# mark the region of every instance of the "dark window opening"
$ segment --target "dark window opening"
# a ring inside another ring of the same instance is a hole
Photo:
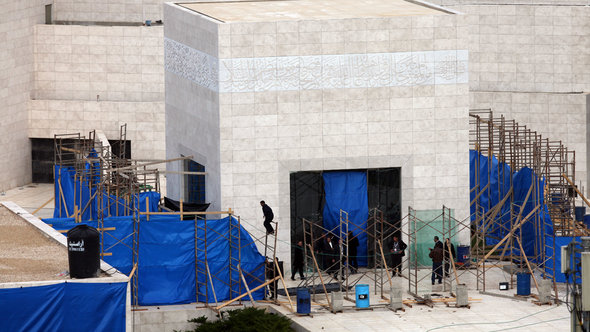
[[[49,5],[45,5],[45,24],[52,24],[52,4],[47,4]]]
[[[199,203],[201,204],[206,203],[206,194],[205,179],[205,175],[199,175],[187,174],[185,177],[185,186],[186,190],[185,194],[185,199],[187,203]],[[205,167],[197,162],[190,160],[185,160],[185,171],[190,172],[205,172]]]

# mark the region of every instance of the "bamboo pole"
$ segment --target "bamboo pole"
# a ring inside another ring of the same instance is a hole
[[[149,212],[150,211],[149,206],[149,196],[146,196],[146,212]],[[146,220],[149,221],[150,219],[150,214],[147,214],[146,216]]]
[[[390,276],[389,270],[382,247],[381,240],[377,240],[381,255],[382,259],[383,259],[384,265],[388,278],[388,280],[390,285],[390,289],[393,288],[393,284],[391,278],[391,274]],[[401,272],[400,270],[400,274],[401,276]],[[400,269],[401,271],[401,268]]]
[[[68,215],[68,211],[66,202],[64,194],[62,189],[61,180],[62,179],[58,178],[58,186],[61,198],[66,215],[66,217],[70,217],[72,216]],[[60,218],[61,216],[61,203],[60,205]],[[60,172],[61,174],[61,170],[60,168]]]
[[[134,265],[129,275],[129,279],[130,281],[133,277],[133,275],[134,275],[137,268],[137,263],[135,264]]]
[[[490,250],[478,265],[479,266],[481,266],[482,262],[483,262],[488,259],[488,257],[492,255],[494,251],[508,239],[516,230],[518,228],[528,220],[540,206],[541,205],[537,205],[524,219],[522,219],[520,223],[512,228],[512,230],[497,244]]]
[[[227,211],[192,211],[188,212],[183,212],[182,215],[209,215],[224,214],[228,214],[231,212]],[[143,215],[178,215],[182,214],[178,211],[174,212],[141,212],[138,214]]]
[[[54,197],[52,197],[52,198],[48,200],[48,201],[41,205],[41,206],[31,213],[32,214],[34,215],[35,214],[38,212],[48,204],[56,198]]]
[[[289,294],[287,285],[286,284],[279,266],[278,261],[276,258],[274,261],[274,264],[277,270],[281,281],[285,290],[286,295],[288,299],[290,306],[291,312],[295,312],[292,301]],[[276,288],[275,290],[275,294],[277,292]],[[276,244],[275,247],[276,249]]]
[[[453,253],[451,249],[451,245],[450,240],[449,241],[447,244],[447,249],[449,253],[450,261],[451,261],[455,277],[456,283],[456,285],[459,285],[458,275],[456,269],[454,260]]]
[[[129,170],[142,167],[155,165],[158,164],[171,162],[183,160],[191,159],[194,157],[192,156],[188,156],[186,157],[182,157],[171,159],[156,161],[150,162],[143,164],[133,165],[124,167],[109,169],[105,169],[105,172],[119,172],[125,170]]]
[[[321,274],[321,270],[320,270],[316,260],[315,257],[315,255],[313,251],[313,248],[308,244],[312,258],[315,267],[318,272],[318,275],[320,279],[326,298],[331,311],[333,309],[325,285],[323,278]]]
[[[517,236],[516,239],[518,243],[522,254],[524,258],[528,269],[531,274],[536,288],[538,293],[539,293],[539,288],[538,283],[531,267],[529,263],[529,261],[525,253],[520,240]]]
[[[564,172],[562,175],[572,187],[583,200],[587,205],[589,207],[590,207],[590,203],[583,194],[579,191],[575,185]]]
[[[251,302],[253,307],[256,307],[256,304],[254,300],[252,295],[245,278],[242,272],[242,270],[240,266],[240,264],[238,264],[238,270],[241,278],[245,286],[246,290]]]
[[[241,295],[222,304],[222,305],[215,307],[215,310],[219,310],[224,307],[248,295],[249,294],[245,293]],[[264,287],[280,278],[278,276],[274,278],[269,280],[262,284],[252,289],[251,292],[254,292],[263,287]]]
[[[218,301],[215,290],[212,278],[208,264],[207,260],[206,262],[205,260],[206,269],[209,281],[211,285],[212,290],[215,302],[216,302],[216,306],[218,303]],[[205,300],[208,301],[208,299]],[[197,300],[198,302],[198,297]],[[206,285],[205,286],[206,288]]]

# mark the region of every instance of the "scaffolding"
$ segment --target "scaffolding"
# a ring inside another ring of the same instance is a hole
[[[126,158],[126,124],[119,128],[119,139],[111,146],[104,135],[92,131],[85,137],[81,133],[54,135],[54,155],[56,187],[56,205],[60,208],[58,218],[74,218],[77,223],[83,220],[96,220],[101,237],[101,256],[111,256],[110,249],[118,244],[126,245],[125,240],[131,238],[132,270],[130,274],[132,293],[132,305],[137,308],[139,290],[138,277],[140,220],[150,220],[150,216],[159,215],[178,215],[181,221],[188,217],[194,220],[195,242],[195,256],[196,300],[208,307],[217,310],[243,298],[247,293],[254,305],[251,293],[259,288],[250,289],[246,280],[247,276],[253,283],[268,286],[266,264],[262,264],[253,270],[246,271],[241,268],[241,250],[251,243],[242,243],[240,217],[235,215],[231,209],[227,211],[192,212],[184,211],[180,200],[180,211],[152,211],[148,196],[145,201],[146,207],[140,206],[139,193],[152,191],[160,193],[160,175],[167,172],[156,168],[163,164],[191,159],[191,156],[165,160],[139,160]],[[218,273],[212,273],[209,268],[207,246],[224,245],[220,242],[227,242],[229,247],[228,278],[223,277]],[[133,225],[132,230],[129,234],[114,236],[115,227],[104,227],[104,219],[113,216],[131,216]],[[61,181],[63,171],[73,175],[74,185],[73,202],[67,200]],[[214,282],[220,282],[229,287],[231,300],[223,304],[219,303],[214,286]],[[228,229],[220,232],[208,227],[212,217],[227,216],[230,220]],[[276,263],[276,231],[271,242],[254,239],[263,244],[265,257],[272,257]],[[172,173],[184,175],[206,175],[205,172],[181,172]],[[107,248],[104,244],[105,237],[112,237],[115,243]],[[276,273],[271,273],[275,282],[282,278],[281,272],[277,277]],[[162,199],[158,202],[151,202],[161,207]],[[208,304],[213,301],[214,308]],[[294,310],[291,302],[290,310]],[[262,272],[265,276],[259,277]]]
[[[502,116],[496,116],[489,110],[470,110],[470,149],[476,152],[471,188],[472,199],[471,204],[472,246],[471,253],[477,262],[477,284],[479,290],[486,292],[486,272],[489,268],[498,267],[510,275],[510,281],[513,286],[516,273],[523,272],[531,273],[536,287],[537,283],[535,274],[553,281],[556,298],[557,292],[555,285],[555,260],[549,265],[550,257],[545,254],[554,251],[555,236],[577,236],[589,234],[587,228],[581,223],[574,221],[575,193],[580,193],[575,186],[575,151],[570,150],[560,141],[553,141],[522,125],[513,120],[508,120]],[[526,167],[532,169],[530,185],[523,201],[516,200],[512,173],[520,170]],[[526,253],[523,247],[523,226],[527,223],[532,226],[534,242],[532,252]],[[492,198],[492,181],[505,190],[498,191],[498,197],[484,201],[479,199],[482,194]],[[495,161],[499,164],[498,171],[494,172],[492,168]],[[525,206],[529,207],[528,215],[524,215]],[[480,164],[480,157],[486,160],[484,164]],[[488,245],[488,240],[493,240],[494,245]],[[488,180],[480,183],[482,176]],[[494,238],[498,233],[502,236]]]
[[[304,257],[305,271],[312,271],[306,275],[306,279],[301,281],[298,287],[305,287],[310,289],[315,301],[326,308],[333,309],[328,294],[331,288],[344,293],[344,298],[355,303],[355,296],[350,292],[359,282],[368,280],[373,283],[374,294],[385,300],[390,300],[385,295],[384,290],[388,284],[392,286],[390,268],[387,264],[387,256],[384,249],[384,244],[389,242],[394,235],[404,233],[401,223],[392,223],[385,220],[383,212],[375,208],[370,210],[366,228],[364,229],[351,222],[346,211],[340,210],[339,217],[339,223],[332,228],[325,227],[317,221],[302,219],[304,235]],[[348,242],[362,234],[367,235],[367,267],[357,269],[351,268],[351,259]],[[322,251],[322,243],[329,233],[338,238],[338,255],[333,255],[334,259],[330,259],[330,255]],[[316,295],[325,294],[325,303]],[[353,232],[353,237],[348,236],[349,232]]]

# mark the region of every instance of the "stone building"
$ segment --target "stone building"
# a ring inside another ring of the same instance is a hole
[[[190,154],[207,172],[205,196],[215,209],[233,208],[249,222],[258,225],[262,217],[257,201],[266,199],[285,226],[291,219],[291,174],[315,173],[326,170],[355,170],[400,169],[401,212],[407,205],[420,209],[439,208],[443,203],[455,209],[458,217],[467,213],[468,108],[490,108],[576,150],[576,177],[580,187],[588,188],[587,165],[590,68],[590,8],[585,0],[490,1],[485,4],[462,0],[435,0],[436,5],[398,1],[342,2],[325,10],[284,1],[273,2],[283,9],[269,11],[267,2],[178,4],[166,4],[159,0],[40,0],[24,1],[0,0],[4,15],[0,28],[5,47],[0,49],[0,115],[0,146],[4,150],[0,163],[0,192],[32,182],[40,163],[33,155],[39,141],[52,139],[54,134],[102,130],[109,139],[118,139],[118,126],[127,122],[132,157],[150,159]],[[169,178],[169,197],[187,198],[182,178]]]
[[[398,168],[402,193],[393,204],[405,212],[409,205],[419,209],[436,209],[445,204],[455,210],[457,216],[467,217],[468,211],[468,102],[468,35],[465,15],[434,6],[400,1],[280,1],[276,2],[241,2],[170,4],[165,5],[166,130],[168,158],[193,155],[195,162],[204,166],[206,173],[206,197],[214,209],[233,207],[246,223],[260,225],[261,213],[257,202],[263,199],[272,206],[282,228],[278,238],[287,243],[290,239],[290,223],[299,221],[291,216],[297,196],[292,190],[297,173]],[[175,198],[182,197],[181,178],[168,175],[168,194]],[[279,257],[289,256],[289,245],[279,246]]]

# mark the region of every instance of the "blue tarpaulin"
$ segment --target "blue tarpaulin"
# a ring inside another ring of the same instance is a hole
[[[506,163],[499,162],[495,156],[489,157],[470,149],[470,189],[474,189],[477,175],[480,187],[471,191],[471,202],[475,199],[478,194],[477,190],[483,190],[490,181],[488,188],[484,190],[477,200],[483,210],[479,213],[487,213],[503,199],[508,194],[512,183],[513,193],[514,210],[525,218],[539,203],[541,207],[522,225],[521,230],[516,231],[514,235],[519,236],[522,230],[522,245],[527,257],[535,256],[535,241],[544,237],[544,231],[541,227],[539,234],[535,233],[534,223],[536,218],[540,218],[541,222],[545,224],[551,224],[543,196],[544,181],[529,168],[525,167],[517,171],[512,170]],[[495,227],[486,229],[486,245],[495,245],[510,232],[510,209],[511,200],[507,199],[501,210],[495,217]],[[472,221],[475,220],[475,204],[471,205]],[[520,254],[520,249],[512,249],[515,256]],[[527,200],[527,194],[532,185],[533,190]],[[525,201],[526,205],[520,207]]]
[[[149,222],[143,215],[140,222],[138,275],[139,287],[139,305],[151,305],[189,303],[196,301],[195,262],[195,220],[180,220],[179,216],[151,216]],[[230,227],[230,219],[226,218],[219,220],[207,220],[207,258],[213,281],[213,288],[206,274],[199,275],[200,282],[208,282],[210,301],[214,301],[212,290],[214,288],[218,301],[227,300],[238,295],[240,278],[236,272],[238,267],[233,265],[232,279],[236,282],[234,292],[230,294],[229,287],[229,277],[230,263],[235,265],[237,261],[229,261],[229,230],[235,232],[231,238],[236,240],[240,235],[241,265],[250,288],[254,288],[264,282],[264,259],[257,249],[250,235],[242,228]],[[104,218],[104,227],[116,227],[111,231],[104,231],[104,251],[113,255],[102,258],[123,273],[128,274],[132,267],[133,219],[129,216]],[[54,218],[43,220],[58,230],[68,230],[80,224],[75,222],[73,218],[58,219]],[[206,271],[203,254],[199,254],[199,271]],[[264,290],[255,291],[253,297],[257,300],[264,298]],[[81,222],[93,227],[98,227],[97,221]],[[204,229],[204,220],[199,220],[199,229]],[[204,249],[204,242],[200,241],[200,249]],[[232,255],[237,258],[238,252],[234,251]],[[234,217],[231,222],[238,223]],[[199,238],[204,238],[203,234],[199,234]],[[242,292],[246,290],[242,285]]]
[[[127,283],[74,283],[68,282],[44,286],[0,289],[0,311],[2,315],[0,322],[0,331],[120,331],[125,331],[125,311]]]
[[[264,258],[258,251],[254,242],[248,233],[242,228],[230,227],[230,222],[235,226],[238,221],[234,218],[230,219],[227,217],[220,220],[207,220],[207,242],[208,246],[207,255],[207,260],[212,277],[216,295],[218,301],[228,300],[244,292],[245,289],[237,270],[231,272],[231,279],[229,266],[230,262],[230,245],[229,239],[226,239],[230,230],[235,233],[230,237],[234,239],[240,238],[240,244],[234,243],[233,248],[241,247],[241,256],[240,260],[242,269],[247,282],[250,289],[262,284],[265,279],[264,272]],[[206,273],[199,273],[198,277],[200,283],[207,281],[208,293],[213,295],[213,289]],[[198,260],[200,263],[205,261],[204,243],[199,241],[199,255]],[[198,238],[205,239],[204,221],[199,219]],[[255,300],[259,300],[264,298],[264,289],[252,293]],[[234,250],[231,254],[233,259],[238,259],[238,252]],[[234,283],[234,288],[230,291],[230,278]],[[199,291],[200,294],[205,294],[204,284]],[[206,266],[200,266],[200,271],[206,271]],[[205,301],[205,297],[200,297],[199,302]],[[211,302],[215,301],[210,294],[209,300]]]
[[[355,226],[349,225],[349,229],[359,239],[358,256],[358,262],[360,266],[367,266],[367,240],[366,229],[369,210],[368,209],[367,181],[366,172],[357,172],[351,171],[339,172],[323,172],[325,199],[325,203],[323,213],[323,219],[324,227],[330,230],[336,228],[336,236],[340,237],[340,210],[347,211],[349,222]]]
[[[138,269],[139,291],[139,302],[144,305],[187,303],[194,302],[195,298],[195,250],[194,221],[190,220],[164,221],[142,222],[139,234],[139,260]]]
[[[77,206],[79,210],[83,210],[81,220],[98,220],[99,204],[96,193],[97,188],[95,185],[98,181],[97,176],[90,178],[90,170],[87,176],[80,181],[80,177],[76,178],[76,173],[73,167],[63,167],[56,165],[54,166],[55,178],[54,189],[56,198],[53,218],[65,218],[74,216],[74,207]],[[134,210],[132,202],[126,203],[124,199],[118,198],[114,195],[103,193],[102,208],[105,217],[131,215]],[[150,211],[158,211],[158,203],[161,195],[157,192],[146,191],[138,194],[134,199],[134,203],[138,205],[138,210],[142,212],[146,212],[146,199],[149,198],[149,207]],[[86,168],[90,169],[91,165],[87,163]],[[89,185],[93,185],[91,189]]]
[[[544,269],[548,272],[554,271],[555,277],[555,282],[566,282],[565,274],[561,273],[561,247],[569,244],[575,237],[560,236],[555,237],[555,254],[553,251],[553,236],[546,236],[546,242],[548,245],[545,254],[548,259],[545,264],[546,268]],[[580,242],[580,238],[576,236],[576,241]],[[572,277],[570,275],[570,282],[572,281]],[[555,259],[555,265],[553,264]],[[579,254],[576,255],[579,257]]]

